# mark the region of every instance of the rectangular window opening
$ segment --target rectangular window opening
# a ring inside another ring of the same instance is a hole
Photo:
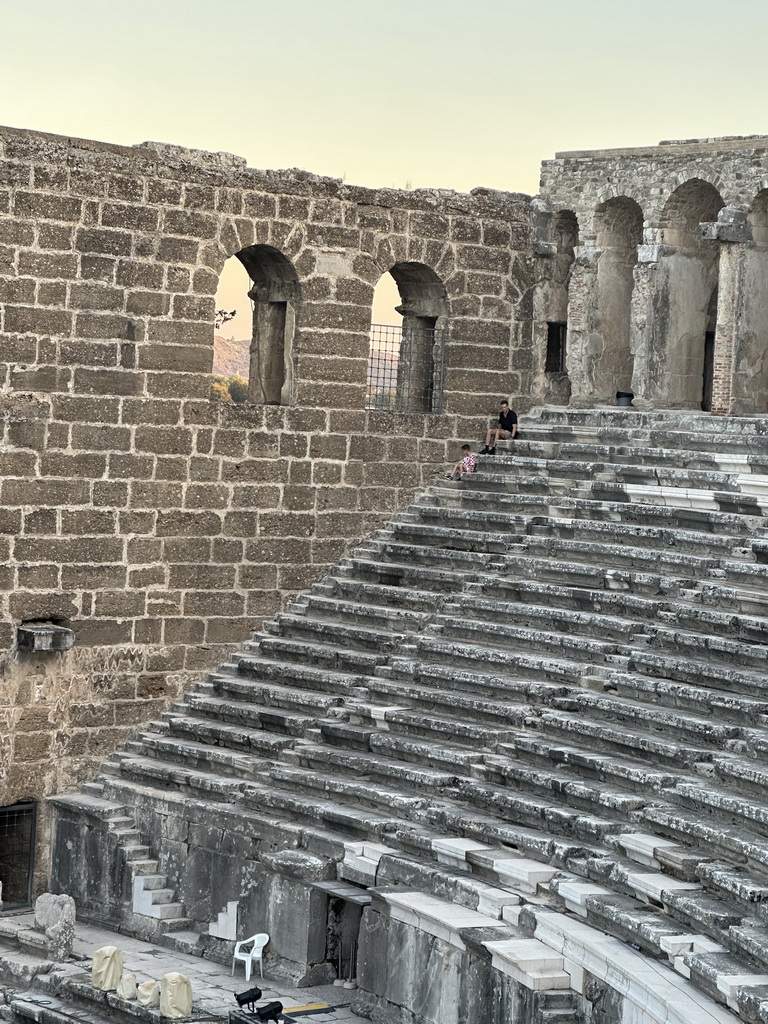
[[[567,322],[547,322],[547,344],[545,364],[545,373],[566,373],[566,344]]]
[[[31,905],[32,899],[36,823],[36,807],[34,803],[20,803],[0,808],[0,883],[2,883],[2,901],[4,910],[16,909]]]

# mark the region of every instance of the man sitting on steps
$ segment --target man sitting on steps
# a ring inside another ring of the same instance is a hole
[[[511,410],[507,401],[502,401],[500,414],[498,420],[498,426],[491,425],[486,434],[485,446],[479,454],[494,455],[496,443],[501,439],[513,440],[517,434],[518,420],[516,412]]]

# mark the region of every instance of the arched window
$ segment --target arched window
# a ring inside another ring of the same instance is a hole
[[[211,387],[211,398],[227,402],[245,402],[248,397],[248,388],[250,349],[252,330],[252,304],[248,297],[251,282],[241,262],[234,256],[227,260],[221,273],[215,299],[215,317],[213,375]]]
[[[660,218],[664,247],[659,262],[657,285],[654,294],[654,325],[653,360],[649,368],[661,401],[670,407],[701,408],[709,403],[714,345],[719,259],[719,242],[704,237],[700,224],[715,221],[724,203],[715,186],[700,179],[690,179],[678,187],[669,197]]]
[[[290,404],[293,370],[293,347],[299,291],[298,277],[291,261],[275,248],[264,245],[252,245],[235,254],[245,268],[252,284],[247,294],[252,301],[252,325],[249,364],[249,400],[265,404]]]
[[[393,409],[403,412],[441,412],[444,404],[444,371],[448,301],[444,284],[432,269],[417,262],[403,262],[394,265],[389,272],[401,302],[393,311],[401,317],[398,324],[392,315],[389,323],[372,323],[366,407]],[[390,284],[377,285],[376,298],[389,287],[390,297],[395,293]],[[377,300],[374,309],[381,309]]]
[[[634,286],[633,272],[637,259],[637,248],[643,241],[643,214],[639,205],[631,198],[623,196],[614,198],[598,206],[595,215],[596,247],[599,252],[597,275],[597,303],[596,332],[601,341],[593,357],[592,377],[594,394],[597,400],[612,400],[615,391],[631,391],[634,362],[630,344],[632,293]]]

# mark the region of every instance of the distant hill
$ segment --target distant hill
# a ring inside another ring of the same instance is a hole
[[[250,339],[244,339],[238,340],[225,338],[217,334],[214,339],[214,349],[213,374],[229,378],[236,373],[247,380],[249,373],[249,357]]]

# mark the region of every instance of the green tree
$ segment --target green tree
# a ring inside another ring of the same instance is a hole
[[[231,403],[232,399],[228,387],[228,381],[223,376],[213,376],[211,380],[210,393],[211,399],[215,401],[222,401]]]
[[[235,374],[229,378],[227,384],[229,393],[231,400],[235,403],[242,403],[248,400],[248,382],[238,374]]]

